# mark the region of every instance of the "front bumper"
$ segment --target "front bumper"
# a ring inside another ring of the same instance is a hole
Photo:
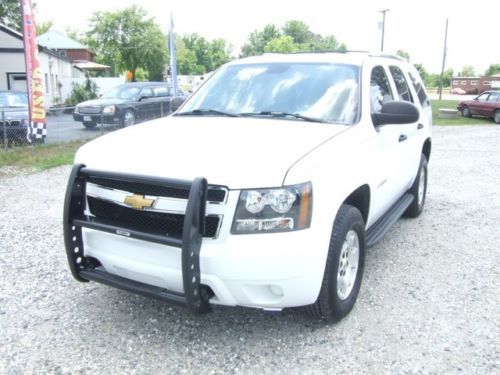
[[[196,198],[198,193],[193,193],[193,202],[190,194],[184,225],[183,237],[181,241],[167,237],[148,235],[88,221],[85,217],[85,175],[94,172],[75,165],[68,187],[65,208],[65,235],[67,256],[73,275],[80,281],[93,280],[148,296],[187,306],[195,312],[208,311],[209,304],[236,305],[268,309],[279,309],[310,304],[316,300],[322,282],[329,237],[315,228],[285,233],[241,235],[231,235],[230,230],[239,192],[230,190],[225,207],[216,208],[225,212],[218,238],[203,238],[201,206],[206,207],[206,200]],[[193,308],[193,303],[189,301],[193,294],[201,297],[203,309]],[[195,267],[192,271],[186,261],[190,256],[194,256]],[[190,219],[196,212],[200,212],[198,221]]]
[[[73,113],[73,117],[74,121],[79,122],[91,122],[99,124],[101,123],[108,124],[119,124],[121,119],[119,114],[117,113],[111,115],[91,114],[87,114]]]

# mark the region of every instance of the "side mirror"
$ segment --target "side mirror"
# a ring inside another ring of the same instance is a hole
[[[390,101],[383,104],[381,109],[379,113],[372,114],[372,118],[373,122],[376,126],[394,124],[408,124],[413,123],[418,121],[420,116],[419,112],[416,106],[411,103],[403,101]]]

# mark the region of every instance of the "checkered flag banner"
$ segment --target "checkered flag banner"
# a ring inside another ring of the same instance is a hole
[[[30,127],[30,137],[29,141],[36,139],[36,140],[45,138],[47,135],[47,128],[46,123],[42,122],[31,122]]]

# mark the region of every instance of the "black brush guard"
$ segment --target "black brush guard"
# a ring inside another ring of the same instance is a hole
[[[205,229],[205,211],[207,199],[207,180],[203,178],[196,178],[193,182],[105,172],[88,169],[83,165],[79,164],[74,166],[71,172],[66,193],[64,208],[64,235],[66,252],[70,269],[75,279],[83,282],[94,281],[139,294],[176,304],[186,306],[194,313],[204,313],[210,311],[209,298],[209,289],[200,284],[200,266],[199,257],[203,234]],[[181,187],[190,189],[184,222],[182,239],[152,234],[120,227],[96,220],[89,221],[84,213],[86,201],[86,195],[85,191],[86,181],[89,177],[110,179],[114,180]],[[95,259],[84,257],[84,247],[82,237],[82,228],[88,228],[180,248],[182,249],[182,269],[184,294],[178,293],[154,286],[142,283],[95,269],[98,264]]]

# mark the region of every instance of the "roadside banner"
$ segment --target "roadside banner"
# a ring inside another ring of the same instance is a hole
[[[36,140],[43,140],[47,133],[46,121],[45,102],[42,80],[42,75],[38,52],[38,45],[36,39],[36,27],[31,0],[20,0],[21,7],[24,48],[29,101],[29,113],[30,117],[29,130],[27,133],[27,138],[29,142]]]
[[[178,92],[177,85],[177,77],[176,58],[175,41],[174,24],[173,19],[173,15],[171,12],[170,17],[169,40],[170,63],[171,77],[171,82],[173,94],[176,97]]]

